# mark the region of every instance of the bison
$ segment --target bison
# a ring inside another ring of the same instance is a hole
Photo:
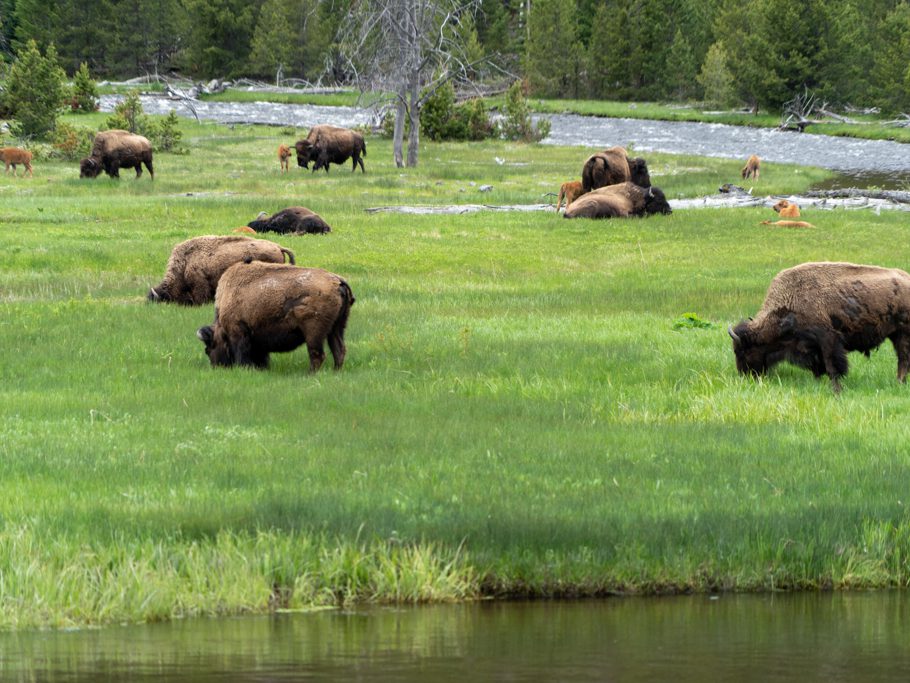
[[[270,352],[291,352],[302,344],[307,345],[311,371],[319,370],[325,359],[324,343],[327,339],[337,370],[344,364],[346,351],[344,335],[350,309],[356,300],[347,282],[339,276],[324,270],[260,262],[234,264],[226,271],[219,282],[215,300],[215,319],[213,324],[199,329],[196,336],[205,344],[205,351],[213,366],[251,366],[257,368],[268,368]]]
[[[585,193],[598,188],[630,181],[642,187],[646,187],[651,185],[650,177],[645,160],[640,158],[629,159],[627,152],[623,147],[615,146],[593,155],[586,160],[582,170],[582,183]]]
[[[659,213],[668,214],[672,212],[663,192],[659,188],[652,186],[645,188],[630,182],[625,182],[600,188],[581,196],[568,206],[563,214],[564,218],[602,218],[644,216]]]
[[[566,207],[584,193],[581,181],[569,181],[562,184],[558,196],[556,210],[558,213],[564,198]]]
[[[142,163],[148,169],[150,176],[154,178],[151,143],[144,137],[124,130],[114,129],[96,133],[91,154],[80,161],[80,178],[95,178],[104,170],[109,177],[119,178],[119,168],[135,168],[137,178],[142,176]]]
[[[798,205],[787,200],[782,199],[772,206],[772,209],[776,212],[783,218],[796,218],[800,217],[800,210]]]
[[[314,162],[313,172],[323,167],[328,174],[330,163],[343,164],[348,158],[352,158],[352,172],[354,172],[359,164],[363,173],[365,173],[364,163],[360,156],[366,156],[365,140],[361,134],[350,129],[327,125],[318,125],[311,128],[306,138],[295,143],[298,166],[308,169],[308,162]]]
[[[898,358],[897,379],[903,383],[910,368],[910,275],[903,270],[839,262],[811,262],[780,271],[772,281],[761,309],[755,317],[729,328],[738,371],[742,374],[762,375],[779,362],[785,361],[810,370],[817,377],[827,374],[836,393],[841,391],[840,379],[848,372],[847,352],[859,351],[867,355],[887,339],[891,340]]]
[[[199,305],[213,300],[219,280],[225,271],[236,263],[254,260],[275,263],[284,263],[286,255],[291,264],[295,264],[294,253],[270,241],[237,235],[224,236],[200,236],[177,244],[172,250],[162,282],[149,290],[147,300],[159,302],[174,302],[185,305]]]
[[[291,155],[291,151],[289,145],[280,144],[278,148],[278,156],[281,172],[288,172],[289,168],[289,159]]]
[[[741,177],[744,179],[758,179],[760,174],[760,158],[756,155],[752,154],[748,159],[745,165],[741,171]]]
[[[254,220],[246,225],[256,232],[272,232],[286,234],[323,234],[331,231],[331,227],[317,214],[305,207],[298,206],[287,208],[270,216],[263,212]]]
[[[14,178],[17,174],[17,165],[22,163],[24,167],[23,178],[26,173],[31,177],[33,176],[31,162],[33,154],[30,151],[16,147],[5,147],[0,150],[0,158],[5,164],[5,173],[8,174],[12,166]]]

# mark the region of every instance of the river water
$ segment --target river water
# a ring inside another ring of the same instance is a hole
[[[202,620],[65,632],[0,633],[0,681],[57,683],[131,681],[220,682],[339,681],[346,680],[455,683],[467,680],[525,682],[538,681],[630,683],[671,680],[677,683],[716,681],[795,683],[858,681],[870,683],[906,683],[910,678],[910,601],[898,591],[869,593],[621,598],[591,602],[483,603],[427,607],[328,611],[307,614]]]
[[[834,170],[855,178],[872,177],[890,186],[896,177],[899,185],[910,181],[910,145],[880,140],[866,140],[715,124],[592,117],[569,114],[547,115],[551,122],[551,133],[543,143],[601,148],[613,145],[631,146],[636,153],[658,152],[743,159],[754,153],[766,161],[818,166]],[[193,104],[200,118],[225,123],[257,123],[305,128],[322,123],[349,127],[374,123],[372,111],[350,107],[332,107],[255,102],[241,103],[198,101]],[[163,97],[142,96],[142,103],[146,113],[165,114],[172,110],[183,116],[194,116],[186,104]],[[101,110],[110,112],[120,97],[107,95],[101,97]]]

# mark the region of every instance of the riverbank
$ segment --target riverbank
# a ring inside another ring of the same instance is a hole
[[[822,258],[907,267],[905,215],[834,210],[805,215],[817,229],[785,232],[758,225],[775,215],[766,208],[695,211],[632,221],[566,221],[553,212],[416,216],[366,213],[368,207],[397,204],[536,204],[577,174],[585,149],[500,142],[422,145],[420,168],[395,168],[389,140],[368,138],[367,172],[280,173],[274,150],[294,135],[273,127],[182,122],[188,155],[155,154],[155,178],[79,181],[76,163],[36,162],[34,179],[6,177],[0,187],[7,253],[0,285],[0,536],[0,627],[15,628],[158,620],[198,614],[232,614],[345,603],[654,593],[680,591],[864,588],[908,585],[910,535],[905,496],[910,476],[904,460],[910,393],[895,381],[896,359],[889,345],[865,359],[855,354],[840,397],[806,371],[783,365],[761,381],[737,375],[725,326],[755,313],[773,274],[795,263]],[[194,331],[212,321],[213,309],[147,304],[144,293],[160,279],[173,244],[196,235],[229,233],[258,214],[298,203],[318,211],[334,228],[328,236],[266,236],[295,251],[298,263],[344,274],[357,298],[348,327],[345,369],[309,375],[304,351],[275,355],[267,372],[212,370]],[[672,198],[701,196],[739,178],[740,161],[648,154],[654,182]],[[796,194],[828,177],[827,171],[767,163],[754,192]],[[71,118],[95,126],[104,114]]]

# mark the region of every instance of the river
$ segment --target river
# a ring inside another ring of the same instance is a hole
[[[737,595],[648,598],[616,598],[603,601],[515,603],[488,602],[430,607],[356,609],[260,617],[183,620],[170,623],[74,631],[0,633],[0,681],[21,683],[39,681],[48,683],[109,682],[249,683],[263,681],[342,681],[459,683],[466,680],[523,682],[558,681],[565,683],[673,681],[679,683],[714,681],[797,683],[860,681],[867,683],[904,683],[910,679],[910,601],[901,592]]]

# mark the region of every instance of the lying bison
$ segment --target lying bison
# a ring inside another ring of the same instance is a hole
[[[603,218],[645,216],[658,213],[668,214],[672,212],[663,192],[657,187],[641,187],[631,182],[625,182],[620,184],[603,187],[583,195],[570,204],[563,214],[563,218]]]
[[[270,241],[237,235],[225,236],[201,236],[179,243],[172,250],[162,282],[149,290],[147,300],[159,302],[174,302],[186,305],[199,305],[213,300],[219,280],[224,272],[231,266],[239,262],[258,261],[283,264],[286,256],[291,264],[295,264],[294,253]]]
[[[263,212],[254,220],[246,225],[256,232],[273,232],[285,234],[323,234],[331,231],[331,227],[317,214],[305,207],[298,206],[287,208],[270,216]]]
[[[215,300],[215,320],[213,325],[200,328],[197,333],[213,366],[252,366],[258,368],[268,368],[270,352],[290,352],[304,343],[308,347],[311,371],[319,370],[325,359],[324,344],[327,338],[336,369],[343,367],[346,351],[344,335],[350,309],[355,300],[349,285],[339,276],[325,270],[258,262],[236,264],[226,271],[219,282]]]
[[[630,181],[642,187],[651,186],[650,178],[645,159],[638,158],[630,159],[623,147],[616,146],[595,154],[587,159],[582,170],[582,186],[586,193],[598,188]]]
[[[313,172],[323,167],[328,172],[330,163],[343,164],[348,158],[352,158],[352,173],[356,170],[358,164],[365,174],[364,161],[359,157],[366,154],[365,140],[361,134],[350,129],[327,125],[318,125],[311,128],[306,138],[295,143],[298,166],[308,168],[308,162],[314,162]]]
[[[848,372],[847,352],[858,351],[868,354],[886,339],[891,339],[898,357],[897,380],[904,382],[910,366],[910,275],[902,270],[847,263],[821,262],[803,264],[782,271],[772,280],[761,309],[754,318],[727,329],[731,338],[738,371],[743,374],[761,375],[783,360],[812,371],[816,377],[828,374],[835,392],[841,391],[840,378]]]
[[[151,143],[145,137],[122,130],[114,129],[96,133],[91,154],[80,162],[80,178],[96,178],[103,170],[110,177],[119,178],[119,168],[135,168],[137,178],[141,177],[143,162],[153,179],[154,177]]]

